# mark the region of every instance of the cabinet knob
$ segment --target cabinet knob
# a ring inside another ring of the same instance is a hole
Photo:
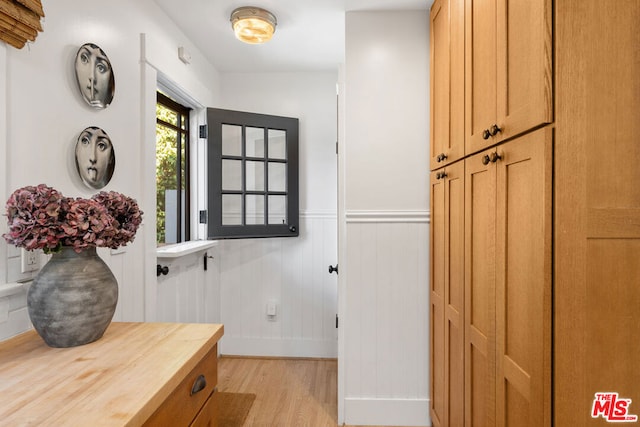
[[[502,131],[502,130],[497,124],[493,124],[495,125],[492,125],[489,131],[491,136],[493,136],[498,135],[496,134]]]
[[[490,157],[488,155],[484,155],[481,160],[483,165],[488,165],[490,161]]]
[[[169,267],[167,266],[162,266],[159,264],[157,264],[157,276],[163,275],[167,275],[169,272]]]
[[[442,153],[438,155],[436,159],[439,164],[442,161],[446,160],[447,158],[446,154]]]
[[[486,128],[483,132],[482,136],[484,140],[488,140],[490,138],[491,134],[489,130],[487,129]]]
[[[498,160],[502,159],[502,155],[501,157],[497,152],[492,152],[490,156],[490,161],[493,163],[497,162]]]

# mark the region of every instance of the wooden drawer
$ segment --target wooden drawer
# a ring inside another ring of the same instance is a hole
[[[145,422],[145,426],[173,426],[178,427],[185,426],[189,426],[205,405],[212,406],[213,400],[209,399],[213,392],[217,384],[217,344],[212,349],[185,378],[151,417]],[[190,394],[195,383],[202,374],[206,382],[206,386],[196,393]]]
[[[217,390],[214,390],[213,394],[209,398],[204,405],[202,409],[193,422],[190,427],[218,427],[219,401],[218,396],[219,394]]]

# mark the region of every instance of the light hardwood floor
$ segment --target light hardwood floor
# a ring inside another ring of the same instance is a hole
[[[337,422],[337,360],[239,358],[223,356],[219,359],[218,390],[225,392],[255,393],[256,397],[244,426],[286,426],[335,427]]]
[[[218,372],[218,390],[223,392],[254,393],[256,397],[243,427],[337,427],[337,360],[251,358],[223,356],[219,359]]]

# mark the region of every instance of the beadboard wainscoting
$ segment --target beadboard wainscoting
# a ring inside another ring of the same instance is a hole
[[[337,311],[337,275],[328,273],[328,266],[337,263],[337,225],[335,212],[308,211],[300,213],[300,236],[288,238],[250,239],[225,240],[220,243],[221,323],[225,324],[225,334],[220,343],[221,354],[238,355],[290,357],[337,357],[337,332],[335,323]],[[268,316],[266,309],[268,303],[275,304],[276,316]]]
[[[168,268],[168,273],[157,277],[157,321],[164,322],[209,323],[218,323],[220,316],[220,304],[219,259],[217,246],[175,258],[157,258],[158,265]],[[207,257],[205,271],[205,256]]]
[[[346,211],[346,241],[345,266],[341,266],[341,288],[340,298],[344,298],[344,334],[345,358],[344,363],[345,379],[345,423],[357,425],[376,424],[429,425],[429,328],[428,259],[429,215],[428,211]]]

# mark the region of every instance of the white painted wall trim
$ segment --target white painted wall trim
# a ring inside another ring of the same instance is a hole
[[[406,211],[377,211],[373,210],[369,211],[361,210],[353,210],[345,212],[345,219],[347,223],[430,223],[430,211],[426,210]]]
[[[7,201],[6,187],[8,178],[7,155],[7,136],[8,132],[7,121],[7,107],[8,103],[7,94],[7,74],[8,69],[7,54],[7,45],[3,43],[0,46],[0,200]],[[3,241],[0,245],[0,285],[6,283],[7,279],[7,244]],[[6,233],[6,220],[0,221],[0,234]]]
[[[391,425],[414,426],[430,426],[431,422],[429,414],[430,399],[390,399],[368,398],[345,398],[345,423],[351,425]]]
[[[225,336],[221,339],[220,346],[220,353],[227,356],[240,355],[244,356],[275,357],[322,358],[336,358],[336,350],[327,350],[333,348],[338,344],[335,340],[314,340],[294,338],[248,338],[232,336]]]

